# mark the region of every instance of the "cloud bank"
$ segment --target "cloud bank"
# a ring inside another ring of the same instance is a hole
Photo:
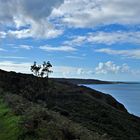
[[[58,8],[63,2],[63,0],[45,0],[47,1],[41,0],[0,0],[0,25],[3,26],[15,27],[15,30],[9,30],[7,33],[7,35],[12,36],[18,38],[34,37],[37,38],[52,38],[62,34],[63,31],[57,28],[49,22],[48,18],[54,8]],[[6,33],[2,32],[0,33],[4,37]]]
[[[122,73],[126,73],[127,72],[128,73],[130,69],[128,65],[126,64],[120,65],[122,66],[117,65],[113,62],[112,61],[108,61],[104,63],[102,62],[101,61],[95,69],[95,73],[98,74],[108,74],[112,73],[113,74]]]
[[[140,1],[138,0],[129,1],[127,0],[70,0],[45,0],[47,1],[41,0],[0,0],[0,25],[4,27],[6,26],[14,28],[12,30],[4,31],[0,31],[0,38],[4,38],[6,35],[18,38],[27,38],[31,37],[36,38],[54,38],[62,34],[65,30],[64,26],[68,27],[81,28],[92,28],[97,26],[101,26],[113,24],[130,25],[136,25],[140,23],[139,12],[140,14]]]
[[[42,50],[49,52],[69,52],[76,51],[76,49],[70,46],[66,46],[54,47],[46,45],[44,46],[43,46],[38,47]]]
[[[124,57],[136,59],[140,59],[140,49],[136,49],[126,50],[115,50],[108,48],[101,48],[103,49],[99,49],[95,50],[96,52],[103,53],[111,55],[119,55]]]
[[[91,78],[95,76],[100,74],[103,75],[114,74],[116,75],[121,73],[130,74],[132,75],[138,73],[136,74],[140,73],[140,71],[138,70],[134,70],[130,68],[127,64],[118,65],[111,61],[106,61],[108,62],[101,62],[94,68],[83,68],[79,67],[63,66],[53,66],[54,76],[59,77],[82,77],[86,76]],[[0,69],[11,71],[21,72],[26,73],[31,73],[30,69],[31,63],[27,63],[23,62],[18,63],[13,61],[3,61],[1,62],[0,63]]]
[[[52,15],[55,17],[60,17],[62,22],[71,27],[94,27],[98,25],[117,24],[139,24],[140,22],[139,14],[140,12],[140,1],[138,0],[132,0],[134,1],[126,0],[81,0],[65,0],[64,4],[61,5],[60,8],[54,10]]]
[[[117,43],[121,44],[125,43],[140,44],[140,31],[120,31],[114,32],[116,31],[108,32],[103,31],[99,31],[97,32],[93,32],[95,33],[90,32],[85,35],[79,36],[81,35],[77,36],[74,36],[70,37],[70,39],[66,41],[64,41],[64,44],[74,46],[80,46],[86,43],[93,44],[104,44],[110,46],[108,45],[119,44]]]

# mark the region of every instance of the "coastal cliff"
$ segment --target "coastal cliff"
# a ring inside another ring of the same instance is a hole
[[[29,140],[43,140],[47,139],[52,140],[77,140],[75,139],[84,140],[126,140],[138,140],[140,137],[140,118],[135,116],[128,113],[126,108],[109,94],[105,94],[100,92],[83,86],[79,86],[73,83],[64,80],[60,81],[55,79],[51,79],[47,80],[43,78],[36,77],[32,75],[12,72],[7,72],[0,69],[0,92],[1,104],[3,104],[10,109],[15,118],[18,116],[19,121],[17,124],[20,130],[19,134],[18,139]],[[7,114],[4,113],[6,118]],[[2,118],[0,115],[0,119]]]

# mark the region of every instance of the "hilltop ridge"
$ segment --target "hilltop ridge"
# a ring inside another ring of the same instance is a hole
[[[58,139],[59,140],[73,140],[77,139],[82,140],[86,140],[85,137],[89,140],[110,140],[108,139],[117,140],[139,140],[140,136],[140,118],[135,116],[128,113],[126,108],[109,94],[105,94],[100,92],[83,86],[79,86],[73,83],[66,81],[59,81],[55,79],[49,79],[49,81],[43,78],[36,77],[32,75],[12,72],[7,72],[0,69],[0,95],[9,108],[11,108],[16,115],[24,116],[24,122],[22,126],[22,130],[24,127],[24,135],[21,137],[25,139],[31,137],[31,139],[40,139],[42,140],[48,137],[48,133],[53,130],[56,132],[51,132],[50,140]],[[26,128],[26,126],[31,126],[31,128]],[[75,125],[78,129],[73,129]],[[45,116],[42,114],[46,114]],[[67,123],[67,127],[65,126]]]

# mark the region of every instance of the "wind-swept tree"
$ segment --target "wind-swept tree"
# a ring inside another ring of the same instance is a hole
[[[48,79],[50,73],[54,72],[53,71],[49,69],[53,66],[52,65],[49,60],[48,62],[44,61],[42,65],[41,67],[41,65],[37,65],[37,64],[35,61],[34,63],[31,67],[31,71],[33,72],[35,76],[42,77],[46,77]]]
[[[53,71],[49,69],[52,67],[52,66],[49,60],[46,64],[46,61],[43,62],[43,67],[41,73],[41,77],[47,76],[45,77],[48,78],[49,77],[49,73],[52,73]]]
[[[35,63],[31,66],[31,70],[34,74],[34,75],[39,77],[40,73],[41,66],[39,64],[38,66],[36,62],[33,62]]]

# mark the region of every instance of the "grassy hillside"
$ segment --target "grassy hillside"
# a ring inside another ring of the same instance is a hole
[[[77,123],[75,123],[72,121],[63,116],[40,105],[27,100],[21,96],[15,94],[7,93],[6,93],[2,91],[0,94],[2,95],[3,101],[0,102],[0,113],[1,111],[0,118],[0,127],[1,125],[0,131],[1,129],[0,135],[0,139],[5,140],[73,140],[78,139],[83,140],[87,139],[88,140],[106,140],[110,139],[108,136],[99,134],[100,133],[90,131],[85,127],[82,126]]]
[[[20,117],[15,115],[16,114],[12,113],[11,109],[4,103],[2,99],[0,99],[0,140],[17,140],[20,134],[20,130],[18,126],[20,119]]]
[[[140,140],[140,118],[135,116],[128,113],[124,106],[117,101],[111,96],[82,86],[78,86],[70,83],[66,81],[59,81],[52,79],[48,81],[45,79],[35,77],[32,75],[19,74],[12,72],[8,73],[4,71],[0,71],[0,86],[2,90],[0,93],[3,99],[8,106],[13,112],[17,116],[21,116],[21,123],[19,123],[19,127],[21,130],[20,138],[25,139],[52,140],[90,140],[111,140]]]

